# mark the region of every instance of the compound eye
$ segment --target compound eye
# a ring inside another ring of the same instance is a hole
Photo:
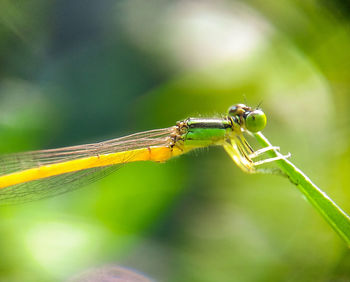
[[[263,111],[259,110],[255,110],[251,112],[246,116],[245,121],[246,129],[253,133],[259,132],[265,128],[267,121],[266,115],[265,115]]]
[[[244,108],[246,108],[246,105],[242,104],[237,104],[235,105],[230,107],[228,111],[228,113],[230,116],[243,115],[245,111]]]

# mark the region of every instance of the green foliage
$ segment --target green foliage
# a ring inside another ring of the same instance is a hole
[[[242,103],[253,106],[260,104],[268,119],[264,132],[270,139],[293,152],[292,161],[307,169],[308,175],[346,211],[350,211],[350,122],[349,69],[350,55],[349,8],[341,1],[156,1],[84,1],[0,0],[0,153],[52,148],[101,141],[141,131],[172,126],[179,120],[189,117],[223,116],[230,105]],[[312,207],[300,199],[300,193],[284,179],[265,175],[248,175],[240,171],[219,147],[193,152],[164,164],[142,163],[126,165],[114,174],[83,189],[53,198],[18,206],[0,207],[0,281],[64,281],[81,271],[107,264],[119,264],[141,271],[160,281],[208,282],[217,281],[347,281],[350,276],[350,250]]]

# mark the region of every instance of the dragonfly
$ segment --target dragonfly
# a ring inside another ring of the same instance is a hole
[[[145,161],[164,162],[172,158],[196,149],[212,146],[222,146],[239,168],[248,173],[254,173],[258,171],[257,167],[265,163],[272,162],[284,156],[254,161],[257,157],[270,150],[278,150],[278,147],[271,146],[254,151],[245,138],[243,133],[255,133],[264,129],[267,121],[265,113],[259,108],[253,108],[240,103],[230,107],[227,114],[219,118],[215,117],[203,118],[189,118],[177,122],[175,126],[161,129],[150,130],[102,142],[90,144],[12,154],[0,156],[0,205],[27,202],[57,195],[73,190],[108,175],[122,165],[130,162]]]

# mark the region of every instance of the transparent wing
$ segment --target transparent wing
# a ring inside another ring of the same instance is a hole
[[[0,178],[5,175],[32,168],[39,168],[40,166],[53,164],[81,158],[119,152],[127,151],[154,146],[168,146],[171,140],[170,135],[176,130],[173,127],[143,132],[103,142],[78,146],[67,147],[63,148],[38,151],[0,156]],[[14,185],[0,189],[0,205],[7,204],[21,203],[59,195],[76,189],[100,179],[120,168],[124,164],[114,165],[87,169],[32,181]],[[126,158],[125,162],[129,161]]]
[[[100,155],[138,149],[153,146],[165,146],[169,144],[170,140],[170,135],[174,132],[175,128],[171,127],[169,128],[152,130],[134,134],[119,138],[97,143],[53,149],[5,155],[0,156],[0,176],[18,171],[67,161],[71,160]]]
[[[84,170],[43,179],[32,181],[27,183],[23,183],[0,189],[0,205],[7,205],[24,203],[55,196],[81,188],[100,179],[105,177],[120,168],[123,165],[113,165],[113,166],[94,168]]]

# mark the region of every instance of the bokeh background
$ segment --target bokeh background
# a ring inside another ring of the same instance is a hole
[[[292,161],[306,173],[346,211],[350,213],[350,126],[350,6],[347,1],[230,1],[92,0],[1,0],[0,5],[0,152],[5,153],[95,142],[140,131],[171,126],[178,120],[191,116],[221,116],[231,104],[247,101],[252,107],[260,103],[269,118],[264,134],[285,153],[292,152]],[[221,148],[211,148],[180,157],[163,164],[153,163],[136,163],[125,166],[114,174],[85,188],[61,196],[22,205],[0,207],[0,281],[64,281],[87,271],[120,265],[159,281],[348,281],[350,277],[350,254],[346,246],[292,184],[282,177],[267,175],[247,175],[239,170]]]

